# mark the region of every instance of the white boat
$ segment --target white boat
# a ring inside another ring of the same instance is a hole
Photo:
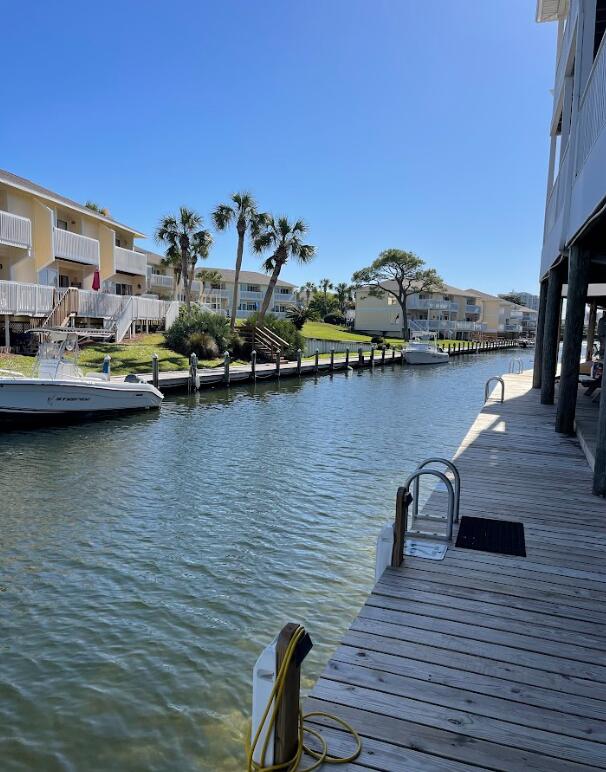
[[[123,411],[159,408],[163,399],[161,392],[149,384],[140,382],[135,376],[128,376],[125,381],[112,381],[108,372],[83,374],[78,365],[78,333],[66,330],[62,331],[54,330],[41,333],[42,337],[34,369],[35,375],[28,377],[16,372],[0,370],[0,417],[80,416],[112,413]]]
[[[431,333],[417,333],[409,343],[403,352],[404,358],[408,364],[419,365],[447,363],[449,359],[448,353],[439,348],[437,344],[435,335]]]

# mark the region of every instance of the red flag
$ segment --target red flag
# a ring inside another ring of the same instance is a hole
[[[99,291],[101,285],[100,280],[100,276],[99,271],[97,268],[94,273],[94,275],[92,283],[92,289],[96,291]]]

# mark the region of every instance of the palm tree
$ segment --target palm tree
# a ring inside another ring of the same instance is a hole
[[[266,272],[272,274],[258,317],[258,325],[262,323],[273,295],[274,289],[282,268],[288,261],[292,257],[304,264],[310,262],[314,257],[316,250],[314,246],[302,243],[302,238],[309,229],[303,220],[297,220],[291,223],[285,215],[276,218],[267,214],[263,219],[260,229],[253,241],[253,249],[259,254],[271,248],[274,252],[265,260],[263,267]]]
[[[314,309],[313,309],[308,306],[290,306],[286,312],[286,318],[292,322],[298,330],[302,330],[306,322],[314,320],[317,318],[317,314]]]
[[[196,273],[196,277],[201,281],[201,297],[206,296],[207,288],[212,290],[213,285],[221,284],[223,277],[220,271],[215,269],[203,268]]]
[[[231,331],[235,328],[239,298],[239,279],[243,255],[245,237],[247,232],[254,238],[258,234],[260,225],[266,215],[258,213],[256,203],[250,192],[233,193],[230,198],[233,204],[219,204],[212,215],[215,226],[220,232],[226,230],[232,222],[235,222],[238,236],[232,304],[231,323]]]
[[[178,215],[166,215],[160,221],[155,233],[156,242],[166,246],[166,260],[174,267],[179,265],[178,276],[183,282],[186,307],[191,307],[191,288],[196,264],[199,259],[207,259],[213,239],[209,231],[202,229],[203,219],[201,215],[183,206],[179,210]]]
[[[335,295],[339,305],[340,312],[344,314],[347,307],[347,304],[351,298],[351,288],[346,282],[341,282],[334,287],[335,291]]]
[[[307,306],[309,305],[310,299],[313,293],[317,291],[316,285],[312,282],[308,281],[305,285],[303,285],[302,289],[305,293]]]
[[[325,306],[327,303],[327,296],[328,290],[334,288],[332,283],[329,279],[325,278],[319,281],[319,287],[323,293]]]

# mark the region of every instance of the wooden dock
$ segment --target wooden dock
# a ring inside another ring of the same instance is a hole
[[[348,368],[357,369],[402,365],[402,352],[391,348],[383,350],[377,348],[372,354],[367,351],[360,353],[353,343],[349,355],[335,353],[333,358],[302,359],[300,368],[295,361],[281,362],[279,369],[275,363],[256,363],[253,373],[252,364],[231,364],[227,372],[223,365],[212,368],[198,368],[197,373],[200,389],[240,383],[261,381],[292,377],[303,377],[336,373]],[[448,345],[447,350],[451,357],[466,356],[503,350],[517,348],[518,342],[511,340],[472,343],[469,347],[462,343]],[[157,386],[162,391],[192,388],[192,378],[189,369],[180,371],[159,372]],[[153,384],[154,380],[151,372],[135,374],[143,382]],[[112,376],[113,380],[123,381],[125,376]]]
[[[462,477],[461,514],[524,522],[527,558],[513,557],[450,547],[443,561],[406,557],[401,569],[388,568],[349,629],[306,702],[305,711],[328,711],[353,724],[363,738],[363,754],[343,769],[396,771],[425,770],[586,770],[606,767],[606,502],[591,495],[592,473],[576,439],[554,433],[554,407],[540,405],[538,392],[531,389],[531,373],[505,376],[505,402],[487,401],[454,457]],[[336,753],[351,750],[351,739],[333,726],[320,721],[321,729]]]

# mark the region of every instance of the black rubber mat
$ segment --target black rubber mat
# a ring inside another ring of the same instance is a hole
[[[466,516],[462,516],[455,547],[508,555],[526,557],[524,529],[523,523]]]

